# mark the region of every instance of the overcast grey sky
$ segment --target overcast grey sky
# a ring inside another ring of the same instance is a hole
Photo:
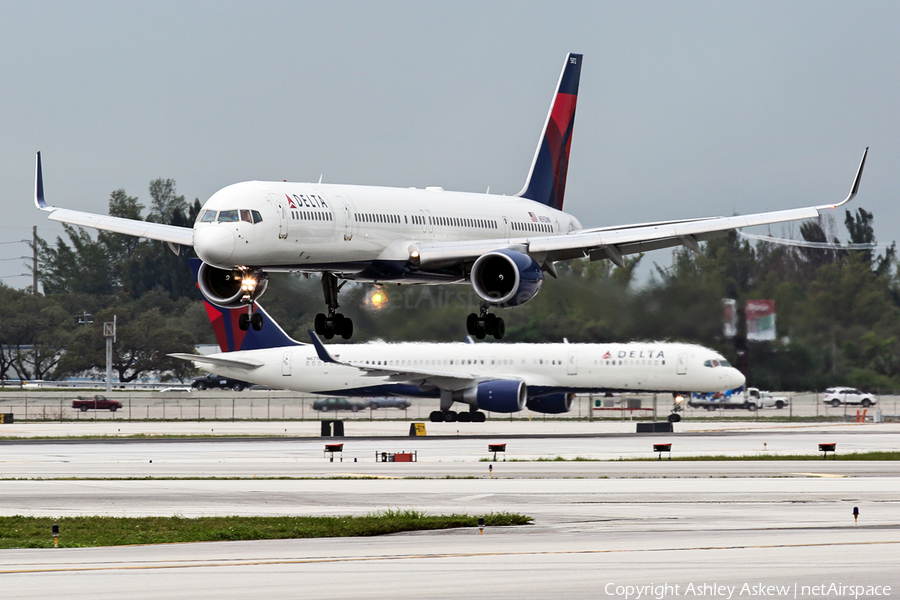
[[[448,189],[516,194],[523,184],[566,52],[580,52],[584,57],[565,207],[587,226],[781,209],[840,200],[846,195],[864,147],[872,146],[860,194],[854,206],[874,211],[879,242],[898,240],[900,134],[900,3],[896,2],[554,2],[1,2],[0,36],[3,82],[0,91],[0,196],[4,212],[0,242],[29,238],[32,224],[50,239],[63,231],[32,206],[34,151],[43,151],[46,195],[53,205],[105,213],[110,192],[120,187],[148,204],[147,183],[156,177],[176,178],[179,192],[202,201],[223,186],[246,179],[276,179],[401,186],[438,185]],[[0,261],[1,280],[18,288],[30,284],[24,261]],[[0,259],[29,255],[25,244],[0,244]],[[649,254],[645,262],[668,263],[666,250]]]

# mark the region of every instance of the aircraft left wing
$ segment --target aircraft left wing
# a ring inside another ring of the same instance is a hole
[[[318,335],[310,329],[309,334],[320,360],[324,362],[356,368],[366,372],[368,376],[388,377],[391,382],[404,382],[416,385],[432,385],[444,389],[460,389],[471,386],[482,379],[475,373],[455,372],[425,369],[415,369],[407,367],[369,364],[358,361],[343,361],[331,354],[324,345]]]
[[[501,248],[515,249],[528,254],[552,273],[552,261],[589,257],[593,260],[608,258],[620,266],[624,265],[623,255],[682,245],[699,252],[699,243],[725,235],[730,231],[748,227],[815,218],[820,215],[820,211],[839,208],[852,200],[858,191],[868,149],[866,148],[849,194],[843,201],[835,204],[728,217],[713,217],[579,230],[566,235],[540,236],[493,240],[478,240],[460,243],[419,243],[410,248],[411,260],[424,268],[432,268],[476,259],[484,253]]]
[[[184,246],[193,246],[193,229],[189,228],[110,216],[58,208],[50,205],[45,201],[44,194],[40,151],[36,156],[34,201],[37,208],[50,213],[48,219],[74,225],[151,239]]]

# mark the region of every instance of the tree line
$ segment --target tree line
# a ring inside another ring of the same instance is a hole
[[[699,254],[682,247],[673,251],[668,265],[654,264],[649,282],[635,283],[635,272],[646,256],[629,257],[622,268],[605,261],[576,260],[557,264],[558,279],[549,278],[535,299],[512,311],[504,311],[507,342],[601,342],[647,340],[688,341],[715,348],[747,373],[749,385],[777,390],[811,390],[845,384],[880,392],[900,390],[900,289],[895,244],[878,251],[841,248],[841,236],[850,244],[874,244],[873,214],[861,208],[845,214],[843,235],[833,221],[823,218],[799,225],[802,240],[832,244],[834,248],[820,249],[749,241],[734,233],[702,244]],[[173,352],[190,352],[195,344],[216,342],[187,262],[191,251],[174,254],[164,243],[67,226],[63,235],[52,241],[37,239],[39,294],[0,286],[0,353],[0,376],[5,378],[54,379],[106,370],[102,322],[118,321],[113,363],[119,381],[133,381],[156,371],[174,379],[191,376],[191,365],[165,356]],[[375,286],[349,284],[340,293],[341,310],[357,324],[353,344],[375,339],[389,340],[464,341],[466,315],[477,310],[479,301],[469,286]],[[316,313],[325,309],[319,277],[273,273],[261,304],[295,339],[306,341]],[[187,202],[171,179],[155,179],[149,185],[149,210],[122,188],[109,194],[110,215],[190,227],[201,209],[200,201]],[[770,342],[748,342],[743,318],[733,339],[723,335],[723,299],[735,299],[740,309],[750,299],[773,299],[776,304],[778,340]],[[84,323],[83,313],[91,314],[93,323]]]

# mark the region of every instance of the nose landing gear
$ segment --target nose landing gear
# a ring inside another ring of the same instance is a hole
[[[504,320],[492,313],[488,313],[489,306],[485,304],[480,308],[480,314],[470,313],[467,318],[467,333],[474,336],[478,339],[484,339],[487,335],[491,335],[496,339],[502,339],[505,333],[505,325]]]
[[[337,278],[333,273],[322,273],[322,283],[325,300],[328,307],[328,314],[318,313],[315,318],[315,332],[327,339],[332,339],[335,335],[339,335],[344,339],[351,339],[353,331],[353,325],[352,320],[337,312],[339,291],[345,282],[338,285]]]
[[[239,327],[242,331],[246,331],[251,327],[257,331],[261,330],[263,326],[263,318],[261,313],[254,312],[255,304],[255,299],[259,297],[265,289],[267,284],[267,276],[251,270],[242,268],[239,275],[241,284],[241,290],[243,295],[240,301],[249,305],[247,313],[243,313],[239,315],[238,322]]]

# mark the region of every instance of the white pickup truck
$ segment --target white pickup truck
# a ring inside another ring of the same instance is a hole
[[[761,391],[757,388],[750,387],[743,393],[693,394],[687,405],[696,408],[705,408],[711,411],[719,409],[743,409],[755,411],[761,408],[783,408],[789,404],[789,398],[782,396],[773,396],[771,392]]]

